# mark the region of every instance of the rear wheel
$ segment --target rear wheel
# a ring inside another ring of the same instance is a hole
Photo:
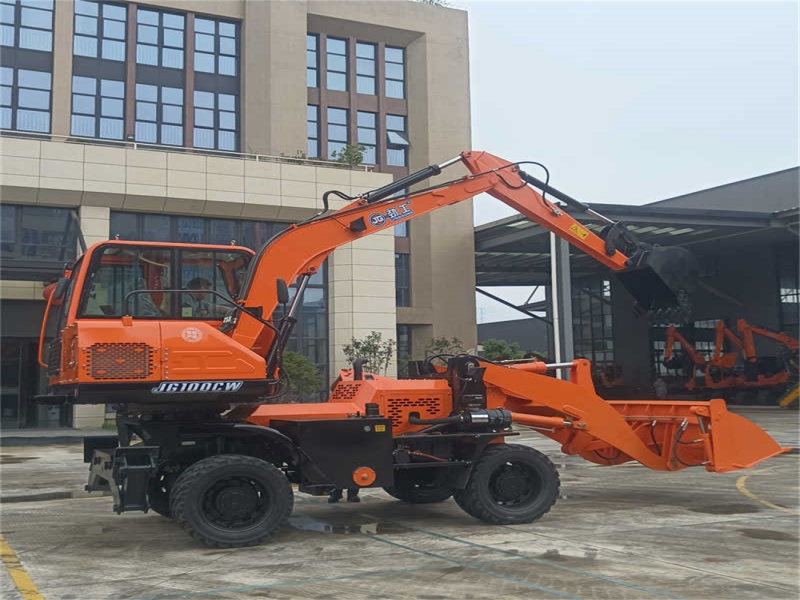
[[[516,524],[532,522],[548,512],[557,499],[560,482],[555,466],[544,454],[526,446],[505,444],[490,445],[475,463],[471,476],[464,490],[457,491],[454,496],[455,501],[465,512],[485,522],[496,524]]]
[[[208,545],[222,548],[256,545],[276,531],[287,519],[293,508],[293,495],[291,487],[284,474],[272,464],[257,458],[240,455],[219,455],[202,460],[189,467],[178,477],[172,490],[170,507],[173,518],[194,538]]]
[[[414,469],[400,470],[395,473],[395,486],[383,488],[390,495],[404,502],[416,504],[438,503],[449,499],[453,494],[454,490],[445,484],[447,477],[444,468]]]

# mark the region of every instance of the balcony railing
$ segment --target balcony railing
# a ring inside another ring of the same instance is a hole
[[[68,143],[76,143],[134,149],[185,153],[203,156],[209,156],[266,162],[345,169],[366,172],[375,172],[375,165],[360,164],[356,165],[321,159],[313,159],[300,156],[273,155],[236,152],[170,145],[146,143],[131,140],[125,141],[38,133],[4,129],[0,129],[0,137],[9,137]]]

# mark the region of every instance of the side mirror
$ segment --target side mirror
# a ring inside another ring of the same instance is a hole
[[[68,287],[70,280],[62,276],[57,282],[53,291],[53,299],[56,300],[61,299],[64,295]]]
[[[276,282],[277,286],[277,298],[279,303],[284,305],[289,303],[289,292],[288,287],[286,283],[282,278],[278,278]]]

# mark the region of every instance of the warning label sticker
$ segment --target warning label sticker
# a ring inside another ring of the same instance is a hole
[[[588,230],[575,223],[570,226],[569,229],[573,234],[581,239],[585,239],[590,234]]]

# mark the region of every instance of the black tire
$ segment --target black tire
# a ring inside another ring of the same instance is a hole
[[[170,493],[166,475],[159,474],[150,481],[148,488],[148,502],[150,510],[164,517],[171,518],[170,503]]]
[[[396,471],[394,480],[395,486],[383,488],[388,494],[404,502],[415,504],[426,504],[443,502],[453,496],[454,490],[445,484],[447,472],[445,468],[435,468],[431,469],[400,470]]]
[[[266,539],[286,522],[293,508],[293,491],[285,475],[272,464],[254,457],[230,454],[210,457],[193,464],[178,477],[172,490],[170,508],[174,519],[193,538],[209,546],[225,548],[257,545]]]
[[[489,446],[476,462],[466,488],[454,494],[455,502],[466,512],[477,519],[494,524],[518,524],[532,522],[548,512],[558,497],[560,482],[558,473],[552,462],[543,454],[532,448],[520,445],[498,444]]]

